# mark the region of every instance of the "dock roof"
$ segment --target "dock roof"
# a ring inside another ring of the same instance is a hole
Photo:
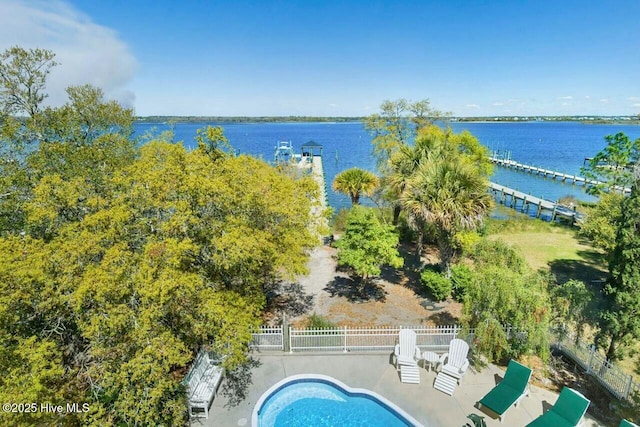
[[[322,147],[322,145],[312,140],[311,140],[307,142],[303,144],[302,143],[302,147]]]

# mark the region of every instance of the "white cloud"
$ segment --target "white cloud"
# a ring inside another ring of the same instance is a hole
[[[63,0],[3,0],[0,9],[0,51],[16,45],[26,48],[44,48],[52,51],[56,54],[55,61],[59,63],[50,73],[47,84],[48,104],[59,105],[68,100],[64,89],[71,85],[91,84],[102,88],[107,96],[125,103],[133,103],[135,95],[125,87],[131,81],[137,68],[137,62],[126,43],[119,39],[117,34],[111,29],[92,22],[91,18],[75,9]]]
[[[335,103],[329,103],[328,106],[332,108],[340,107],[339,106],[339,104]]]
[[[573,98],[573,96],[561,96],[563,97],[559,97],[556,99],[561,100],[572,100]]]
[[[640,107],[640,103],[635,103],[630,106],[634,107]]]
[[[605,104],[609,103],[609,99],[605,98],[601,98],[603,99],[600,99],[600,102]]]
[[[590,100],[591,98],[591,96],[587,95],[585,97],[586,100]]]
[[[503,102],[495,102],[490,105],[494,106],[503,106],[506,104]]]
[[[478,104],[467,104],[466,107],[469,108],[475,109],[480,107],[479,106]]]
[[[627,99],[630,101],[640,101],[640,97],[628,97]]]

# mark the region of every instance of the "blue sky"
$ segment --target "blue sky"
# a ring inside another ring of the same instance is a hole
[[[64,87],[73,84],[91,83],[102,87],[109,96],[134,107],[138,115],[305,115],[360,116],[375,113],[384,99],[430,99],[433,107],[460,115],[628,115],[640,113],[640,0],[602,1],[480,1],[328,1],[68,0],[0,0],[0,50],[13,45],[54,49],[61,64],[51,76],[49,103],[64,102]]]

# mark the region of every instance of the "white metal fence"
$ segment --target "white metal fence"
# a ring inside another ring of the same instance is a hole
[[[555,347],[557,348],[592,375],[601,385],[619,399],[628,400],[633,397],[634,392],[640,392],[640,384],[634,380],[633,376],[625,373],[601,355],[593,345],[586,345],[580,342],[576,343],[573,337],[568,335],[555,341]]]
[[[358,328],[342,327],[319,329],[299,329],[291,327],[285,329],[281,326],[269,327],[263,326],[254,331],[250,347],[258,351],[269,350],[297,352],[377,352],[392,351],[397,342],[400,330],[407,327],[388,327]],[[409,327],[417,333],[417,345],[422,351],[446,352],[451,340],[461,336],[461,328],[455,325],[451,326],[429,327],[423,326]]]
[[[359,328],[341,327],[328,329],[289,329],[289,349],[290,353],[299,352],[335,351],[350,352],[391,352],[397,342],[401,327],[377,328]],[[458,326],[432,327],[417,326],[411,328],[417,333],[417,344],[420,349],[438,352],[444,352],[448,349],[450,341],[458,336],[461,330]]]
[[[250,343],[251,348],[259,350],[277,350],[284,351],[284,340],[283,327],[281,326],[262,326],[260,327],[252,333],[252,339]]]

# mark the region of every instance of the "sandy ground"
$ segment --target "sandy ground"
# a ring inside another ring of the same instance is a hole
[[[351,325],[404,326],[429,324],[448,325],[456,323],[460,308],[454,301],[435,303],[419,293],[416,274],[409,278],[411,266],[399,271],[384,271],[381,277],[375,280],[373,285],[367,287],[362,295],[356,291],[357,284],[346,271],[337,270],[336,249],[325,245],[313,249],[308,262],[309,274],[298,278],[297,282],[301,285],[301,291],[308,296],[312,296],[312,303],[306,313],[299,313],[290,320],[294,323],[303,322],[309,314],[317,314],[338,325]]]

